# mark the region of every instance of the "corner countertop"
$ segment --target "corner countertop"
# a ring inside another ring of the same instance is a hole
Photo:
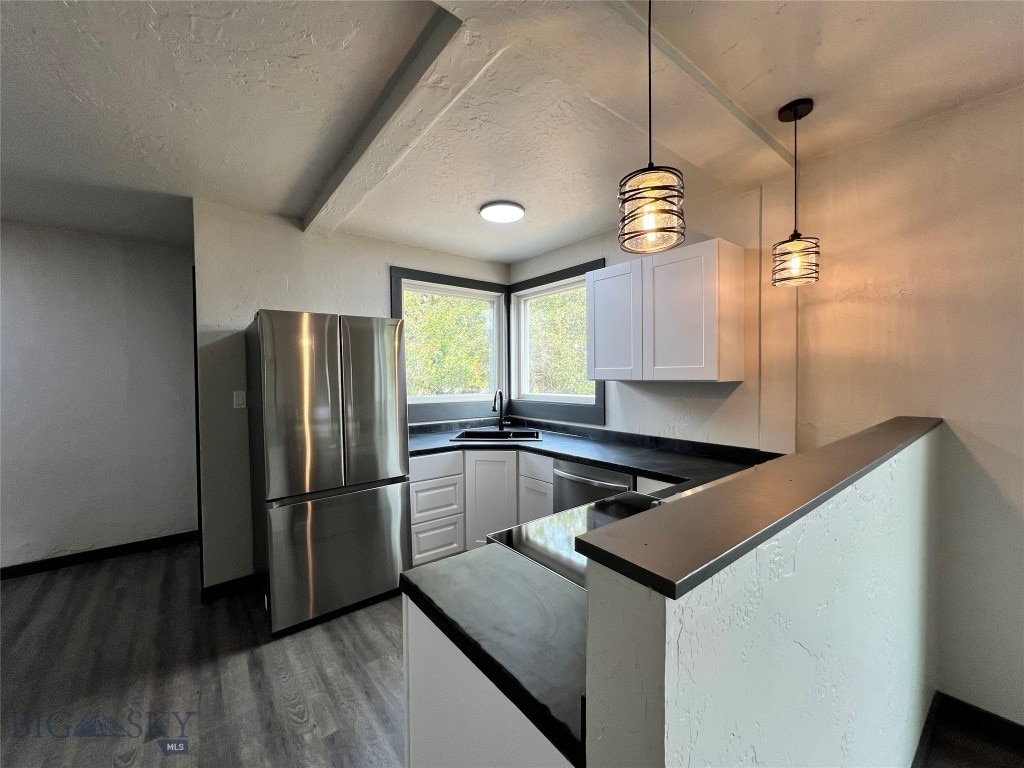
[[[404,572],[400,580],[400,589],[466,655],[575,767],[585,765],[582,698],[586,685],[586,591],[544,567],[500,545],[491,544]]]
[[[940,419],[921,417],[897,417],[815,450],[789,455],[753,468],[722,483],[712,485],[629,518],[576,537],[575,551],[669,598],[677,599],[792,523],[942,423]]]
[[[729,447],[715,446],[724,456],[707,456],[684,452],[689,447],[701,445],[679,441],[660,441],[658,446],[625,443],[614,439],[619,433],[610,433],[608,440],[600,435],[582,436],[541,429],[542,441],[498,441],[450,442],[462,429],[454,429],[449,431],[415,434],[409,436],[409,455],[416,456],[455,450],[483,450],[512,449],[531,452],[604,468],[624,470],[669,483],[682,483],[674,492],[686,490],[735,473],[778,455],[741,448],[732,449],[733,456],[728,455]],[[679,447],[675,449],[664,447],[666,443],[676,443]],[[641,439],[656,440],[637,435]]]

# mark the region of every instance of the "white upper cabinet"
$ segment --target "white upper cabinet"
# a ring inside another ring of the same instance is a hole
[[[743,381],[744,312],[743,249],[719,238],[588,273],[588,360],[615,361],[640,358],[639,372],[634,364],[629,370],[611,365],[587,365],[590,378],[616,380]],[[612,280],[622,280],[621,271],[628,266],[630,277],[640,271],[641,298],[626,305],[621,299],[622,291],[603,291],[596,288]],[[628,349],[622,328],[630,328]],[[637,325],[640,329],[639,339],[631,332]],[[617,273],[607,279],[603,275],[613,270]]]
[[[587,302],[587,358],[588,378],[603,380],[627,380],[643,378],[642,350],[642,278],[641,262],[637,260],[586,273]]]

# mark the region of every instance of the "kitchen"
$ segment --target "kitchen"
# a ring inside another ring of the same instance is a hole
[[[162,594],[184,626],[217,628],[200,657],[231,672],[228,649],[244,649],[271,664],[303,631],[266,644],[263,609],[242,595],[253,573],[248,414],[235,395],[247,391],[244,331],[260,308],[381,317],[392,315],[393,271],[402,269],[509,287],[603,259],[605,269],[633,261],[617,243],[616,184],[646,161],[646,4],[586,3],[563,6],[489,4],[366,4],[128,6],[3,4],[3,40],[3,459],[3,569],[200,530],[202,550],[174,556]],[[607,381],[603,424],[573,420],[582,428],[798,456],[898,416],[942,417],[936,577],[939,583],[936,689],[1016,723],[1024,722],[1024,573],[1022,290],[1021,4],[791,4],[659,3],[654,5],[653,157],[685,175],[686,248],[718,238],[743,248],[743,380],[737,382]],[[770,285],[772,245],[793,230],[792,126],[778,122],[778,107],[805,95],[815,97],[815,111],[799,122],[800,227],[821,240],[821,280],[796,290]],[[62,698],[63,664],[43,674],[47,699],[4,685],[4,711],[82,709],[96,688],[81,682],[72,702]],[[192,723],[192,754],[230,728],[259,740],[248,720],[265,699],[257,692]],[[302,703],[329,753],[360,743],[322,697]],[[368,743],[401,763],[404,710],[390,696]],[[62,604],[32,581],[59,570],[4,580],[4,614],[34,599],[58,616]],[[482,203],[505,198],[526,206],[519,224],[491,225],[477,215]],[[199,679],[186,674],[163,709],[195,710]],[[13,643],[51,635],[4,625],[4,678],[13,675]],[[131,580],[98,569],[104,561],[79,565],[115,591]],[[471,414],[443,420],[489,418],[494,389],[488,385]],[[375,628],[357,613],[334,620],[374,636]],[[500,381],[518,421],[510,360]],[[98,598],[79,583],[63,588],[90,606]],[[5,762],[26,746],[3,733]],[[366,610],[394,624],[396,609],[385,603]],[[88,647],[87,627],[71,635]]]

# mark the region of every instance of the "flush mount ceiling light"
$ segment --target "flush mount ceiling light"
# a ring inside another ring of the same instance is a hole
[[[494,223],[512,223],[521,220],[525,215],[525,208],[520,204],[510,201],[491,201],[483,205],[479,210],[480,216],[487,221]]]
[[[797,122],[812,112],[814,104],[811,98],[802,98],[793,101],[780,108],[777,118],[782,122],[792,122],[794,129],[794,231],[787,240],[776,243],[773,247],[772,286],[795,286],[817,282],[819,278],[820,252],[819,239],[815,237],[806,237],[800,233],[797,225],[798,203],[798,166],[797,143]]]
[[[622,250],[630,253],[647,254],[662,252],[682,244],[685,239],[685,221],[683,211],[684,187],[682,173],[673,167],[653,165],[652,100],[652,32],[651,21],[652,1],[648,2],[648,148],[649,162],[647,167],[627,175],[620,181],[618,198],[621,217],[618,238]]]

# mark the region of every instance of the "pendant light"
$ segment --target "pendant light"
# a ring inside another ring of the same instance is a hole
[[[682,244],[685,238],[685,221],[683,211],[684,187],[682,173],[673,167],[653,165],[652,102],[652,32],[651,19],[652,1],[648,1],[648,138],[649,162],[647,166],[626,176],[620,181],[618,198],[621,217],[618,238],[621,249],[629,253],[648,254],[665,251]]]
[[[820,250],[818,237],[805,237],[799,231],[797,222],[798,208],[798,166],[797,143],[797,122],[812,112],[814,104],[811,98],[803,98],[792,101],[779,109],[778,118],[781,122],[792,122],[794,130],[794,230],[788,239],[773,245],[772,286],[795,286],[817,282],[819,278]]]

